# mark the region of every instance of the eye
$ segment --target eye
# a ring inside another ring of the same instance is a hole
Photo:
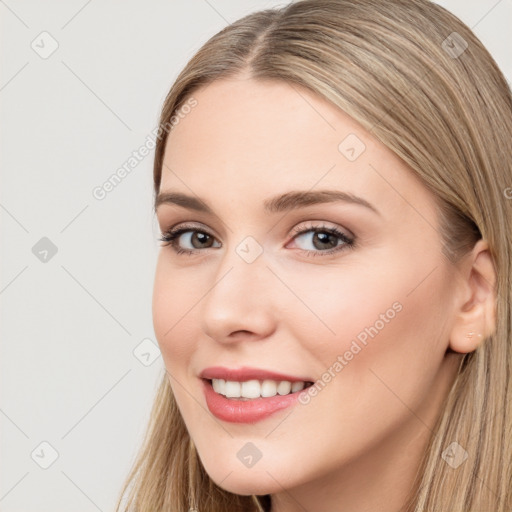
[[[162,234],[162,237],[158,239],[163,242],[162,246],[166,246],[170,245],[177,254],[184,254],[191,255],[198,250],[206,248],[211,248],[214,237],[205,231],[197,229],[197,226],[192,226],[182,225],[181,227],[172,229]],[[184,239],[189,246],[192,245],[192,247],[183,249],[179,244],[180,239]]]
[[[312,225],[306,229],[296,228],[292,231],[294,242],[300,240],[311,248],[299,249],[309,256],[328,255],[349,248],[353,248],[355,243],[355,238],[350,237],[336,228],[323,225]],[[221,246],[214,236],[203,230],[198,229],[196,225],[181,225],[180,227],[171,229],[163,233],[159,240],[163,242],[162,246],[171,246],[174,251],[178,254],[192,255],[199,252],[202,249],[207,249]],[[185,248],[180,245],[180,240],[189,246]]]
[[[328,255],[348,248],[353,248],[355,243],[355,239],[347,235],[336,228],[323,225],[310,226],[308,229],[295,228],[293,231],[294,235],[294,241],[301,240],[306,247],[301,250],[307,253],[308,256]]]

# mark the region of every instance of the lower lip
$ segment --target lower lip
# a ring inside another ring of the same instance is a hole
[[[299,396],[302,391],[307,391],[307,387],[303,390],[281,396],[277,395],[273,397],[245,400],[229,399],[215,392],[210,381],[202,379],[207,406],[212,414],[221,420],[236,423],[254,423],[268,417],[273,414],[297,403]]]

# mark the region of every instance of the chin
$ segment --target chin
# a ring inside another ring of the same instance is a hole
[[[275,493],[283,489],[271,476],[272,472],[267,473],[264,468],[256,472],[255,468],[249,469],[232,469],[231,473],[227,472],[222,474],[218,472],[218,467],[212,472],[206,471],[216,485],[225,490],[234,494],[247,496],[254,495],[263,495]]]

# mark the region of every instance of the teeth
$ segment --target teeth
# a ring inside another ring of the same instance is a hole
[[[241,395],[241,386],[240,382],[232,381],[225,381],[224,388],[224,393],[226,397],[240,397]]]
[[[264,380],[261,385],[261,392],[260,392],[262,397],[271,397],[276,395],[277,393],[277,389],[278,385],[276,381],[270,380]]]
[[[252,380],[246,381],[241,383],[241,387],[240,396],[246,398],[256,398],[260,397],[260,385],[258,380]]]
[[[291,382],[287,381],[281,381],[277,386],[277,393],[281,395],[285,395],[290,393],[291,387]]]
[[[211,380],[214,391],[229,398],[233,398],[250,399],[262,397],[272,397],[278,395],[286,395],[304,389],[308,383],[301,381],[296,382],[284,381],[265,380],[261,381],[257,380],[251,380],[242,382],[234,381],[227,381],[223,379],[213,379]]]
[[[291,385],[291,391],[294,392],[302,390],[305,386],[305,382],[301,382],[303,381],[299,382],[293,382]]]

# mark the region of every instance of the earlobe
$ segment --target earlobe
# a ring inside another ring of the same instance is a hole
[[[450,338],[450,347],[453,351],[461,353],[468,353],[477,349],[480,344],[495,331],[495,315],[496,297],[495,293],[496,273],[491,254],[486,241],[479,240],[474,247],[462,266],[459,267],[460,275],[459,295],[461,298],[457,306],[456,314]]]

